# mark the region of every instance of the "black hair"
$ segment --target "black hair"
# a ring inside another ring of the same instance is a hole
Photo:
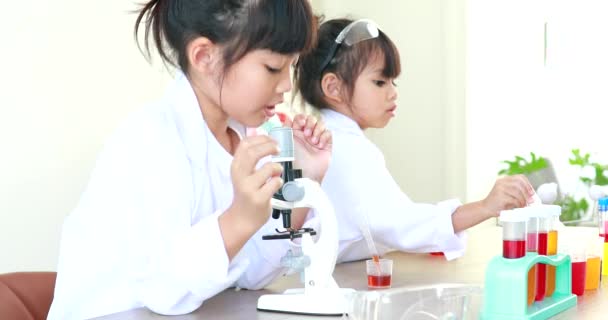
[[[147,55],[150,59],[150,36],[154,40],[154,45],[164,62],[179,68],[187,74],[188,68],[188,60],[186,49],[189,42],[199,36],[206,37],[216,44],[224,45],[223,56],[224,71],[249,52],[256,49],[267,49],[280,54],[289,54],[307,52],[315,45],[317,24],[308,0],[152,0],[142,5],[134,29],[136,39],[138,39],[139,28],[143,21],[145,25],[144,41]]]
[[[321,65],[327,58],[334,42],[340,32],[354,20],[348,19],[333,19],[321,24],[318,31],[318,39],[317,46],[308,53],[300,56],[294,76],[296,90],[305,102],[318,109],[328,108],[321,86],[321,80],[326,73],[334,73],[342,80],[346,89],[347,99],[352,98],[355,82],[370,60],[379,55],[384,58],[384,67],[382,71],[383,76],[390,79],[397,78],[401,72],[401,67],[399,53],[393,42],[380,29],[378,37],[357,43],[350,47],[343,45],[339,47],[330,63],[321,71]]]

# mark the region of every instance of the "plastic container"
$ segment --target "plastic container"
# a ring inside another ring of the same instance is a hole
[[[483,302],[483,292],[482,287],[457,284],[439,284],[433,286],[409,288],[396,288],[379,291],[359,291],[350,296],[348,315],[348,319],[353,320],[391,319],[404,320],[430,320],[434,319],[451,320],[478,320]]]
[[[559,249],[561,253],[568,254],[571,259],[571,287],[572,293],[578,296],[582,296],[584,294],[586,282],[587,258],[587,252],[586,243],[572,242],[562,246],[563,247]]]
[[[379,261],[370,260],[366,260],[366,270],[368,282],[368,288],[373,289],[386,289],[391,287],[392,270],[393,266],[393,260],[389,259],[379,259]]]
[[[587,254],[586,268],[585,283],[585,290],[593,290],[598,289],[600,284],[601,262],[601,258],[596,255]]]

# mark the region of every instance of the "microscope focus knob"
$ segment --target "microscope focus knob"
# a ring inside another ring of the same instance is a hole
[[[285,183],[282,188],[282,194],[285,200],[291,202],[299,201],[303,199],[304,197],[305,192],[304,187],[303,185],[295,181],[291,181],[286,183]]]

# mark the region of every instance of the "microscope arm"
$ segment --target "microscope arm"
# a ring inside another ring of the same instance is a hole
[[[316,242],[312,242],[312,238],[308,235],[302,238],[302,253],[310,257],[311,264],[305,275],[306,280],[305,287],[323,287],[336,285],[331,276],[333,272],[337,258],[338,246],[338,231],[337,220],[334,213],[333,207],[318,182],[312,180],[307,178],[301,178],[293,181],[300,185],[304,191],[301,200],[292,202],[278,200],[273,198],[272,203],[273,208],[280,209],[311,208],[319,215],[321,234],[319,234]]]

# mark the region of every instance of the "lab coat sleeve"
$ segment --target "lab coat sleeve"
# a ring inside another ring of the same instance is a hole
[[[155,253],[151,253],[148,258],[152,261],[146,274],[141,279],[139,288],[139,296],[143,305],[155,312],[168,315],[185,314],[198,309],[206,299],[210,298],[232,285],[248,266],[248,262],[245,260],[230,264],[224,245],[218,222],[220,212],[216,212],[171,239],[166,239],[167,245],[163,246],[159,243]]]
[[[448,260],[454,259],[464,254],[466,246],[466,236],[464,232],[454,233],[451,216],[461,204],[456,200],[449,200],[436,204],[414,203],[404,194],[387,169],[381,152],[370,142],[361,137],[346,139],[344,145],[336,146],[338,148],[352,148],[355,152],[338,151],[332,161],[329,174],[326,178],[332,180],[323,186],[331,197],[339,215],[354,215],[349,218],[361,222],[363,212],[367,213],[374,240],[387,247],[408,252],[443,252]],[[358,229],[360,222],[341,227]]]

